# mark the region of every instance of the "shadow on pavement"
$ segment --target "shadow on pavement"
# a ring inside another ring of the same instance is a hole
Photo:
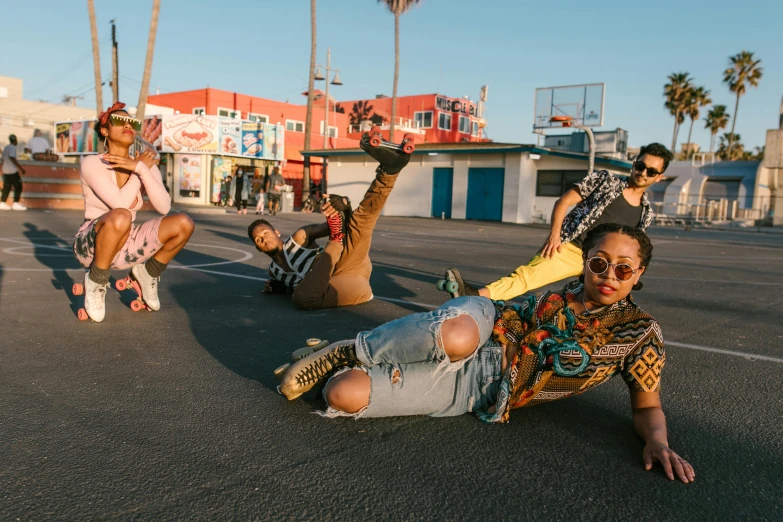
[[[69,300],[71,309],[74,315],[83,305],[83,298],[79,296],[74,296],[71,290],[75,280],[68,274],[67,269],[76,269],[81,268],[72,251],[72,243],[63,239],[47,230],[38,228],[34,223],[25,222],[23,234],[30,242],[33,247],[33,254],[40,263],[52,270],[52,285],[55,289],[63,291]]]

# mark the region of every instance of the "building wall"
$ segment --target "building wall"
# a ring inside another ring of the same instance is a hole
[[[38,101],[24,99],[23,80],[15,78],[0,76],[0,146],[8,145],[8,136],[13,133],[17,136],[19,145],[18,150],[22,151],[26,143],[33,135],[33,131],[37,128],[41,130],[43,135],[49,142],[50,146],[54,146],[54,122],[58,121],[88,119],[97,117],[94,109],[55,104]]]

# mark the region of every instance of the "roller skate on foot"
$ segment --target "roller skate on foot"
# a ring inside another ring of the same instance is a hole
[[[355,340],[351,339],[334,343],[293,363],[287,370],[278,389],[288,400],[294,400],[311,389],[323,380],[341,368],[360,364],[355,352]]]
[[[322,340],[315,338],[311,338],[306,341],[306,346],[295,350],[291,355],[292,361],[295,362],[324,348],[329,344],[328,340]],[[292,363],[286,363],[274,370],[274,376],[281,381],[287,370],[291,367]]]
[[[151,277],[142,263],[133,267],[126,278],[118,280],[115,284],[115,288],[119,291],[130,289],[134,290],[138,298],[131,302],[131,309],[135,312],[146,309],[157,312],[160,308],[160,303],[157,290],[159,279]]]
[[[80,320],[86,320],[85,315],[94,322],[102,322],[105,317],[105,299],[108,285],[103,285],[93,282],[89,276],[89,272],[85,273],[84,285],[75,284],[73,290],[75,295],[84,294],[84,309],[79,309],[78,316]]]
[[[444,279],[439,280],[436,285],[438,290],[448,292],[451,298],[456,298],[462,296],[478,296],[479,294],[477,289],[463,280],[457,268],[452,267],[452,268],[447,269],[444,275]]]
[[[407,165],[414,150],[413,137],[409,134],[404,134],[402,143],[398,145],[384,140],[382,136],[379,128],[374,126],[369,131],[364,133],[360,142],[360,147],[364,150],[371,156],[378,161],[380,165],[378,170],[388,174],[397,174]]]
[[[342,196],[325,194],[322,200],[322,213],[324,203],[328,202],[336,212],[327,218],[327,224],[329,228],[329,240],[343,243],[347,232],[347,228],[352,212],[351,206],[349,198]]]

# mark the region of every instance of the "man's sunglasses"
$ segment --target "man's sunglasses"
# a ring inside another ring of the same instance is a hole
[[[659,172],[647,166],[643,161],[638,160],[633,163],[633,167],[636,171],[640,173],[646,170],[648,177],[654,177],[663,173]]]
[[[604,274],[613,265],[615,277],[620,281],[627,281],[639,270],[633,268],[628,264],[623,263],[617,264],[610,263],[605,259],[597,256],[588,260],[588,268],[593,274],[600,275]]]
[[[135,118],[127,116],[112,114],[110,117],[110,122],[112,126],[123,126],[128,123],[137,132],[141,130],[141,121]]]

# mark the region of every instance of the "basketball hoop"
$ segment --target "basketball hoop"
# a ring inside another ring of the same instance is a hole
[[[572,116],[558,115],[557,116],[553,116],[549,118],[550,123],[560,123],[562,127],[571,127],[572,123]]]

